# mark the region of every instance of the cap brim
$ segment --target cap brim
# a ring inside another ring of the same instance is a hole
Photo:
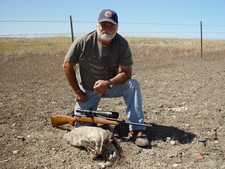
[[[114,25],[118,25],[119,24],[115,22],[111,19],[107,19],[106,18],[98,20],[99,23],[104,22],[110,22],[114,24]]]

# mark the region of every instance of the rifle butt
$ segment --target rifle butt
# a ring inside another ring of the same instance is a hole
[[[76,121],[76,119],[72,117],[64,115],[52,115],[51,118],[51,123],[53,127],[57,127],[63,125],[68,124],[72,126],[74,126],[74,124]]]

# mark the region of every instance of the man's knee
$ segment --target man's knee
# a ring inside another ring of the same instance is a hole
[[[128,84],[130,88],[135,88],[133,89],[139,88],[139,82],[135,79],[128,79],[127,81],[127,85]]]

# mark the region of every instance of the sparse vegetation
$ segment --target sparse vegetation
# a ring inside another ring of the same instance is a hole
[[[165,58],[194,57],[200,57],[201,53],[200,46],[200,39],[193,39],[159,38],[136,38],[126,37],[129,42],[135,58],[136,55],[140,59],[145,57],[145,55],[148,55],[150,59],[156,60],[162,58],[167,59]],[[17,57],[30,54],[53,54],[65,53],[68,49],[68,48],[71,43],[71,37],[44,37],[42,38],[0,38],[0,56],[9,57]],[[225,46],[225,40],[203,40],[203,52],[204,56],[211,55],[219,56],[224,54]]]
[[[15,56],[17,57],[30,54],[57,54],[67,50],[71,42],[71,39],[67,37],[53,37],[49,38],[50,37],[46,38],[0,38],[0,50],[1,56]]]

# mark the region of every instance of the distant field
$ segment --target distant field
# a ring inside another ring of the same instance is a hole
[[[66,37],[52,37],[50,38],[0,38],[0,51],[1,55],[6,56],[10,56],[15,55],[20,56],[26,54],[54,54],[62,52],[67,50],[71,42],[71,39]]]
[[[165,38],[135,38],[127,37],[127,39],[130,44],[134,57],[143,58],[146,53],[149,57],[149,59],[169,58],[184,57],[191,57],[189,56],[197,57],[201,57],[201,45],[199,39],[187,39]],[[8,59],[11,57],[17,57],[25,55],[34,54],[53,54],[65,53],[68,49],[71,43],[71,37],[45,37],[43,38],[0,38],[0,57],[7,57],[4,59]],[[203,56],[219,56],[224,55],[225,47],[225,40],[203,40]]]

